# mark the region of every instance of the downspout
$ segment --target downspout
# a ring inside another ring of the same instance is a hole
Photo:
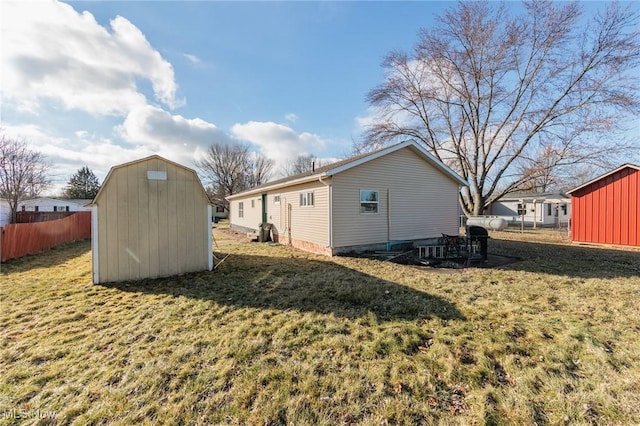
[[[318,179],[321,184],[325,185],[328,189],[328,246],[331,250],[331,255],[333,255],[332,220],[332,185],[324,181],[322,175]]]
[[[387,244],[388,248],[391,241],[391,195],[389,187],[387,190]]]

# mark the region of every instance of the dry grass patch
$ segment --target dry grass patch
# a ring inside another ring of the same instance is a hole
[[[277,245],[246,243],[240,236],[216,232],[218,258],[231,254],[218,270],[163,279],[95,286],[91,284],[89,242],[83,242],[10,263],[2,269],[0,292],[3,321],[0,325],[0,412],[56,411],[55,419],[27,419],[30,423],[81,424],[382,424],[640,424],[640,310],[640,252],[563,245],[563,241],[520,242],[515,234],[491,236],[490,252],[520,256],[525,260],[494,270],[432,271],[375,260],[344,258],[327,259]]]

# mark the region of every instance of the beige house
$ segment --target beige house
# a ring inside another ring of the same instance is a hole
[[[116,166],[110,170],[92,204],[92,233],[93,283],[100,283],[161,277],[196,271],[211,270],[213,266],[212,241],[212,212],[208,197],[196,173],[190,169],[156,155]]]
[[[388,247],[393,243],[438,237],[442,234],[459,235],[458,196],[460,187],[467,184],[464,180],[414,141],[408,141],[316,169],[312,171],[265,184],[251,190],[228,197],[230,204],[230,221],[232,229],[249,232],[256,231],[263,222],[271,223],[274,240],[292,245],[301,249],[330,256],[345,252]]]

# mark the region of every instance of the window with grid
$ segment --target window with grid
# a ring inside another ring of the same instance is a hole
[[[315,193],[311,192],[300,193],[300,201],[299,205],[302,207],[309,207],[314,206],[314,194]]]

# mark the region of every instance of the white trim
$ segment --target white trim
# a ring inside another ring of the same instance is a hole
[[[207,219],[208,241],[208,270],[211,271],[213,270],[213,241],[212,234],[213,230],[212,225],[212,218],[213,210],[211,205],[207,205]]]
[[[159,180],[166,181],[167,179],[167,172],[165,171],[148,170],[147,173],[147,179],[150,180]]]
[[[96,204],[91,207],[91,234],[92,256],[92,276],[94,284],[99,284],[99,246],[98,207]]]

